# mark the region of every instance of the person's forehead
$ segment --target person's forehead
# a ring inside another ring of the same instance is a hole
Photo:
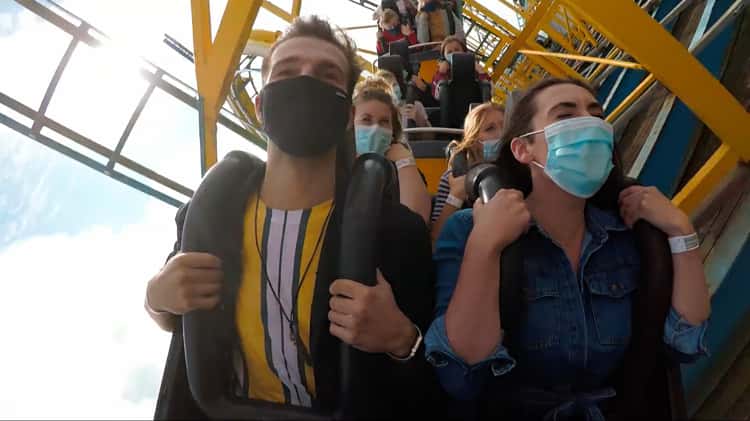
[[[561,102],[577,102],[585,103],[585,105],[595,100],[592,94],[586,89],[580,86],[568,83],[550,86],[541,91],[536,98],[537,105],[542,109],[548,109],[556,105]]]
[[[341,70],[346,70],[347,64],[347,59],[343,52],[335,45],[330,42],[318,38],[310,37],[295,37],[280,44],[273,52],[270,58],[271,65],[285,59],[294,58],[301,62],[316,61],[329,61],[335,63],[343,69]]]
[[[356,110],[357,114],[361,113],[390,115],[390,108],[385,104],[380,101],[376,100],[370,100],[362,102],[356,105]]]

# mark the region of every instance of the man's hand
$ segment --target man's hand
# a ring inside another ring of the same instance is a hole
[[[355,281],[344,279],[339,279],[333,282],[330,288],[331,298],[329,304],[330,333],[350,345],[362,351],[373,353],[383,353],[387,352],[399,356],[407,356],[416,338],[417,333],[412,322],[402,313],[395,300],[390,286],[378,269],[376,286],[369,287]]]
[[[161,312],[168,312],[176,315],[180,315],[196,309],[211,309],[217,305],[220,299],[221,284],[223,276],[220,259],[210,254],[202,253],[179,253],[171,258],[158,274],[148,283],[147,292],[147,302],[154,311]]]

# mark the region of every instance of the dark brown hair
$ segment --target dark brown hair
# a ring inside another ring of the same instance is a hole
[[[454,35],[452,35],[447,37],[442,41],[440,48],[440,53],[441,57],[444,57],[444,52],[447,46],[452,43],[457,43],[461,45],[465,53],[466,52],[468,51],[467,47],[464,41],[460,38]]]
[[[539,93],[552,86],[567,84],[578,86],[585,89],[596,97],[596,92],[590,85],[583,81],[576,79],[554,78],[545,78],[529,87],[511,106],[505,113],[509,113],[501,138],[501,143],[499,155],[496,164],[500,169],[504,179],[504,184],[523,191],[526,196],[532,191],[531,173],[528,166],[517,161],[511,150],[511,142],[515,138],[532,131],[531,123],[538,110],[538,105],[535,100]],[[622,170],[618,155],[615,151],[613,157],[614,168],[605,184],[590,200],[599,207],[610,209],[617,205],[617,195],[623,179]]]
[[[263,80],[265,81],[270,71],[271,61],[271,57],[276,48],[285,42],[294,38],[303,37],[315,38],[329,43],[335,46],[343,53],[346,58],[348,67],[348,72],[347,93],[351,95],[360,75],[362,70],[357,60],[356,47],[353,41],[341,30],[332,26],[329,22],[315,15],[296,18],[271,47],[262,64],[261,73]]]

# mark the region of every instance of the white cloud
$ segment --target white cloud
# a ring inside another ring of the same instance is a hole
[[[0,324],[4,339],[0,369],[0,418],[151,418],[170,336],[163,332],[148,318],[142,306],[146,283],[161,265],[174,240],[173,208],[153,202],[143,221],[116,229],[96,225],[75,236],[57,235],[30,238],[16,242],[0,252],[3,292],[0,296]]]

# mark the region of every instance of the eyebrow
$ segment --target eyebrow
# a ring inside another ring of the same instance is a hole
[[[574,102],[564,101],[566,102],[561,102],[552,107],[549,111],[549,114],[553,114],[564,109],[573,109],[577,108],[577,104]],[[587,105],[586,109],[590,111],[594,111],[603,112],[603,108],[597,101],[593,101]]]
[[[275,63],[272,63],[272,66],[275,68],[279,66],[294,64],[300,61],[298,57],[294,56],[290,56],[290,57],[285,58]]]

